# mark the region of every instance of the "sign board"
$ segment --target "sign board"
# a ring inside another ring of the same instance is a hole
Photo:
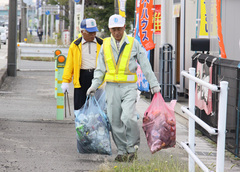
[[[46,12],[49,11],[51,15],[52,14],[58,14],[59,8],[59,6],[57,5],[43,5],[41,8],[41,12],[42,14],[46,14],[47,16]]]
[[[51,14],[49,13],[51,12],[47,10],[45,13],[47,15]]]
[[[33,4],[32,0],[23,0],[23,2],[27,4],[28,5],[29,5]]]
[[[82,5],[78,4],[75,6],[75,17],[74,18],[75,22],[75,26],[73,27],[75,27],[74,32],[74,39],[76,39],[81,32],[80,31],[81,16]]]

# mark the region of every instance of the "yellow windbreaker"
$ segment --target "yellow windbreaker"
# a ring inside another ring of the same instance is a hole
[[[81,86],[79,82],[80,75],[80,71],[82,59],[81,47],[82,43],[81,44],[82,38],[81,36],[80,38],[78,38],[72,42],[69,48],[68,55],[66,61],[62,78],[64,80],[61,82],[70,83],[72,80],[72,76],[73,78],[73,82],[74,88],[81,88]],[[103,42],[102,38],[96,37],[97,43],[96,63],[97,65],[97,60],[100,49]]]

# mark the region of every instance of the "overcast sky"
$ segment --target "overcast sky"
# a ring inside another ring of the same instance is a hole
[[[0,6],[2,6],[6,4],[9,4],[9,0],[0,0]],[[36,2],[36,0],[32,0],[32,2]]]
[[[4,5],[9,3],[9,0],[0,0],[0,6]]]

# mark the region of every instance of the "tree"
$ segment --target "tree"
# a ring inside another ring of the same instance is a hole
[[[85,7],[85,9],[84,14],[85,18],[93,18],[96,20],[98,27],[98,28],[101,32],[102,29],[104,29],[105,35],[102,37],[111,35],[110,34],[110,32],[108,28],[108,20],[110,16],[114,14],[114,1],[112,0],[98,0],[96,5]],[[131,25],[134,26],[134,22],[135,6],[135,0],[127,0],[126,7],[126,31],[128,34],[131,28]]]
[[[69,25],[70,21],[69,20],[69,0],[48,0],[47,4],[55,5],[59,5],[60,7],[60,13],[59,18],[60,20],[64,20],[65,22],[64,29],[67,29]],[[65,13],[65,15],[63,15],[62,11],[66,12]]]

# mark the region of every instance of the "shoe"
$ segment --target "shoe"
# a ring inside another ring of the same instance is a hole
[[[115,161],[120,162],[127,162],[128,156],[127,154],[123,155],[120,155],[120,154],[116,156]]]
[[[137,152],[133,152],[135,153],[129,153],[127,157],[127,161],[130,162],[134,162],[132,161],[137,160]]]

